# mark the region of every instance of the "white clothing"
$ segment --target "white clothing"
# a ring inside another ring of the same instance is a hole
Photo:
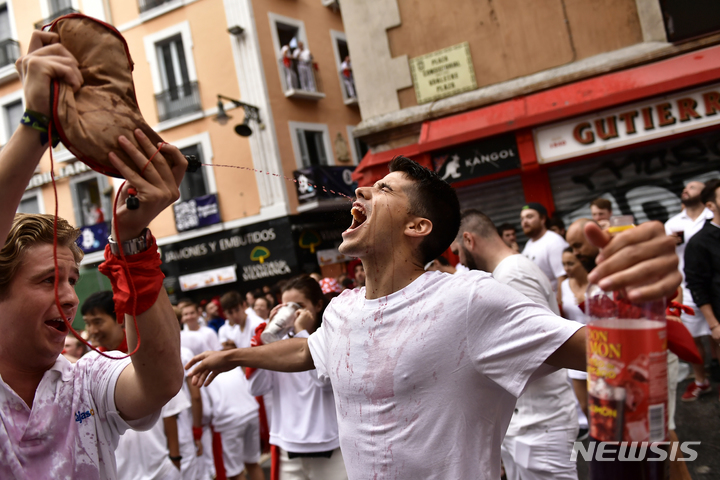
[[[562,305],[562,311],[565,318],[578,322],[584,325],[587,324],[587,318],[582,310],[579,307],[575,295],[570,287],[569,279],[566,279],[560,284]],[[587,372],[576,370],[568,370],[568,376],[572,379],[583,380],[587,380]]]
[[[59,355],[52,367],[45,372],[37,388],[31,409],[0,377],[0,479],[47,478],[59,479],[82,478],[115,479],[116,475],[115,449],[120,435],[129,428],[148,429],[155,423],[161,411],[144,418],[129,422],[122,419],[115,404],[115,387],[120,374],[130,363],[130,359],[115,360],[90,352],[73,365],[63,355]],[[125,354],[112,351],[105,354],[118,357]]]
[[[312,62],[313,58],[311,52],[306,48],[301,49],[297,47],[293,52],[293,57],[303,63],[308,63]]]
[[[193,424],[192,409],[191,407],[181,411],[178,415],[178,431],[180,454],[183,457],[181,461],[181,475],[183,480],[205,480],[200,478],[199,471],[199,459],[196,454],[196,449],[192,429]],[[189,349],[181,347],[181,361],[184,366],[192,359],[193,354]],[[192,405],[191,395],[186,381],[183,382],[182,390],[190,401]],[[185,374],[186,379],[190,372],[186,369]]]
[[[711,210],[706,207],[694,222],[687,214],[685,209],[678,214],[670,218],[665,224],[666,234],[670,235],[675,232],[684,232],[684,240],[682,244],[676,246],[676,251],[679,261],[679,270],[683,276],[683,280],[681,284],[683,295],[683,304],[693,308],[695,315],[690,315],[684,312],[681,315],[681,319],[690,332],[693,337],[700,337],[712,334],[704,316],[693,300],[691,291],[686,284],[684,270],[684,253],[687,244],[692,237],[703,228],[706,220],[712,220],[714,216]]]
[[[250,342],[255,333],[256,328],[262,321],[257,317],[251,317],[247,316],[245,323],[245,328],[241,329],[240,324],[232,325],[227,319],[224,325],[220,327],[218,334],[219,340],[221,344],[229,340],[233,341],[237,348],[247,348],[251,346]]]
[[[318,372],[314,370],[293,373],[279,372],[257,369],[250,378],[250,391],[253,396],[260,396],[272,391],[273,399],[270,427],[270,443],[290,452],[302,453],[319,452],[334,450],[340,446],[335,403],[331,385],[318,379]],[[295,338],[308,338],[307,331],[300,331]]]
[[[517,401],[515,410],[505,435],[521,435],[529,428],[576,425],[577,421],[575,406],[575,396],[571,386],[567,380],[567,370],[561,369],[531,383]],[[536,303],[545,306],[558,316],[559,310],[556,297],[547,278],[537,265],[523,255],[515,254],[507,257],[500,262],[492,272],[494,278],[504,284],[523,294]]]
[[[258,463],[261,454],[259,418],[257,416],[241,424],[235,425],[233,429],[225,431],[220,433],[223,453],[223,460],[226,473],[228,477],[236,476],[245,470],[245,463],[249,464]]]
[[[322,326],[310,336],[308,343],[320,381],[330,379],[335,395],[341,445],[349,479],[363,479],[375,476],[400,480],[497,479],[500,475],[500,446],[517,400],[531,381],[556,369],[542,363],[581,326],[559,318],[547,309],[484,273],[472,271],[462,275],[452,275],[435,271],[426,272],[408,286],[386,297],[367,300],[365,288],[346,290],[331,301],[325,312]]]
[[[203,455],[197,460],[200,473],[200,478],[207,478],[208,475],[214,476],[215,470],[213,461],[211,444],[212,438],[209,426],[212,418],[212,408],[213,401],[207,388],[200,388],[201,393],[203,412],[202,424],[204,428],[202,440],[203,448]],[[191,351],[193,355],[197,355],[205,351],[212,350],[218,351],[222,348],[216,333],[209,327],[201,326],[199,330],[191,331],[185,325],[181,333],[181,346]]]
[[[250,393],[249,386],[242,369],[238,367],[218,375],[215,379],[207,388],[212,399],[212,427],[217,432],[223,432],[231,430],[240,424],[258,417],[259,405]]]
[[[121,436],[115,455],[117,461],[118,479],[123,480],[181,480],[181,473],[173,464],[169,458],[169,453],[163,419],[176,416],[184,410],[190,408],[190,401],[182,389],[163,407],[161,416],[149,431],[137,432],[130,430]]]
[[[340,448],[336,448],[329,459],[320,457],[298,457],[290,459],[286,450],[280,449],[280,465],[279,480],[347,480],[348,477]]]
[[[546,429],[532,430],[520,437],[507,438],[503,443],[501,454],[506,473],[507,480],[577,480],[576,464],[570,460],[569,454],[577,437],[577,428],[559,426]]]
[[[258,315],[255,312],[252,308],[253,307],[248,307],[245,311],[245,312],[247,316],[246,323],[248,322],[256,324],[256,325],[263,322],[265,322],[268,320],[263,319]]]
[[[202,326],[197,330],[190,330],[186,324],[181,332],[181,346],[188,349],[193,352],[193,355],[199,355],[199,354],[209,350],[218,351],[222,349],[217,333],[211,328],[206,326]]]
[[[561,290],[562,310],[565,318],[578,322],[584,325],[587,325],[587,318],[585,314],[578,305],[576,297],[570,286],[570,279],[565,279],[560,286]]]
[[[529,239],[521,253],[534,262],[543,271],[550,281],[554,292],[557,292],[557,279],[562,276],[566,275],[562,262],[562,253],[569,245],[562,237],[553,231],[548,230],[537,240]]]

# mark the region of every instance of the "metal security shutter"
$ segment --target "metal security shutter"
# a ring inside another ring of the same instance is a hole
[[[475,208],[488,215],[496,226],[506,223],[514,224],[517,230],[518,242],[522,246],[527,240],[520,227],[520,212],[525,203],[525,198],[520,176],[516,175],[509,177],[477,184],[457,189],[457,193],[462,209]]]
[[[686,183],[693,180],[706,181],[712,178],[720,178],[720,131],[716,130],[699,135],[646,146],[631,150],[549,168],[548,172],[557,213],[562,217],[567,226],[577,218],[590,217],[589,203],[600,196],[611,201],[614,215],[625,214],[634,216],[637,223],[653,220],[664,221],[681,211],[680,195]]]

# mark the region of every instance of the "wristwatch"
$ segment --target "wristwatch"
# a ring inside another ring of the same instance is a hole
[[[128,240],[122,242],[122,250],[125,256],[129,256],[146,251],[152,241],[152,235],[149,229],[145,228],[139,237]],[[108,242],[110,246],[110,249],[113,255],[120,256],[120,245],[113,238],[111,234],[108,238]]]

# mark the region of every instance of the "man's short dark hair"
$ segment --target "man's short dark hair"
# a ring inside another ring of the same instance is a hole
[[[559,216],[555,216],[547,220],[546,225],[547,228],[550,228],[554,226],[558,227],[561,231],[566,229],[566,227],[563,220]]]
[[[419,246],[422,265],[436,258],[449,247],[454,240],[460,226],[460,206],[455,190],[434,172],[403,156],[397,156],[390,163],[389,168],[390,172],[401,172],[408,176],[414,183],[414,188],[407,192],[410,205],[410,214],[426,218],[432,222],[433,227],[431,233],[424,238]]]
[[[100,291],[92,294],[84,301],[80,311],[83,316],[94,312],[104,313],[116,319],[114,300],[113,302],[113,295],[112,291]]]
[[[502,236],[505,231],[511,230],[514,232],[518,231],[517,230],[515,226],[509,223],[504,223],[497,228],[498,235]]]
[[[184,309],[186,307],[191,306],[195,307],[196,311],[199,307],[198,304],[193,300],[189,298],[182,298],[177,304],[180,309]]]
[[[720,179],[712,179],[705,183],[705,187],[703,189],[701,193],[701,200],[703,204],[710,202],[717,203],[716,195],[716,191],[720,186]]]
[[[246,299],[239,292],[231,291],[224,294],[220,299],[220,303],[222,310],[226,312],[242,306],[246,303]]]
[[[590,205],[602,209],[612,212],[612,205],[610,201],[604,198],[597,198],[591,202]]]
[[[461,229],[458,233],[458,237],[464,231],[466,231],[487,239],[500,235],[497,228],[489,217],[479,210],[475,209],[467,209],[462,212],[461,217]]]

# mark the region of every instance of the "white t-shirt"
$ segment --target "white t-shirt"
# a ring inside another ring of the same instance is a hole
[[[292,373],[271,371],[259,369],[254,372],[250,379],[251,394],[257,396],[273,392],[273,407],[271,411],[270,432],[270,443],[287,451],[300,453],[319,452],[334,450],[340,445],[338,430],[338,423],[332,387],[328,382],[319,380],[317,370]],[[295,336],[299,338],[308,338],[307,331],[301,331]]]
[[[500,448],[518,396],[524,391],[529,381],[556,370],[542,363],[581,326],[563,319],[485,273],[474,271],[459,276],[434,271],[425,273],[408,286],[388,296],[370,300],[365,298],[365,288],[345,291],[331,301],[325,312],[323,324],[309,339],[309,346],[320,381],[330,378],[335,396],[341,447],[350,480],[377,477],[401,480],[495,479],[500,477]]]
[[[199,459],[196,455],[196,449],[192,430],[193,424],[192,407],[182,410],[178,415],[178,434],[180,451],[180,455],[183,457],[181,461],[181,468],[183,479],[196,479]],[[193,352],[186,348],[181,348],[181,361],[184,366],[194,357]],[[191,393],[187,384],[187,377],[191,371],[186,369],[185,374],[186,379],[183,383],[182,390],[192,405]]]
[[[250,307],[248,307],[245,311],[245,312],[247,316],[246,322],[252,320],[253,323],[257,322],[258,323],[265,322],[268,320],[263,319]]]
[[[222,349],[217,333],[211,328],[202,325],[197,331],[190,330],[186,324],[181,332],[181,346],[192,351],[195,356],[208,350],[217,351]]]
[[[567,379],[567,370],[561,369],[531,383],[517,401],[515,410],[508,428],[506,435],[511,436],[521,435],[529,428],[565,426],[571,428],[577,425],[577,418],[574,393]],[[548,308],[558,316],[559,312],[557,301],[549,280],[535,263],[522,255],[516,254],[507,257],[500,262],[492,273],[494,278],[500,282],[509,286],[523,294],[533,301]]]
[[[676,247],[676,251],[679,261],[679,270],[683,276],[683,280],[681,286],[683,294],[683,304],[692,307],[695,312],[694,316],[688,314],[684,312],[681,314],[681,318],[686,321],[706,323],[705,317],[693,301],[691,290],[686,285],[684,269],[684,254],[687,244],[692,237],[703,228],[706,220],[713,220],[714,214],[706,207],[701,214],[694,220],[690,218],[685,210],[670,218],[665,224],[666,235],[670,235],[675,232],[684,231],[684,242]]]
[[[122,419],[115,405],[115,387],[120,374],[130,363],[130,359],[112,360],[91,351],[73,365],[61,354],[51,369],[46,371],[36,391],[32,409],[0,378],[0,479],[48,478],[57,479],[93,478],[116,479],[115,449],[120,435],[128,428],[149,429],[155,422],[161,412],[129,423]],[[112,356],[125,356],[119,352],[105,352]]]
[[[251,346],[251,340],[255,333],[255,330],[260,323],[265,322],[257,317],[253,317],[247,316],[245,323],[245,328],[241,329],[239,324],[232,325],[229,321],[226,320],[225,325],[221,326],[218,333],[219,341],[221,344],[228,340],[230,340],[234,342],[237,348],[247,348]]]
[[[190,401],[182,388],[162,409],[161,418],[158,419],[150,430],[143,432],[128,431],[121,436],[115,455],[117,460],[118,480],[171,480],[180,479],[180,472],[173,464],[169,458],[169,453],[163,419],[178,415],[182,411],[190,408]]]
[[[243,371],[239,367],[218,375],[212,383],[207,387],[213,402],[212,407],[212,425],[215,431],[222,433],[237,428],[242,424],[258,416],[259,405],[250,393],[250,387]]]
[[[562,276],[566,275],[562,262],[562,253],[569,245],[562,237],[553,231],[547,230],[544,235],[535,241],[531,239],[527,242],[522,252],[522,254],[534,262],[543,271],[550,281],[553,289],[557,293],[557,279]]]

